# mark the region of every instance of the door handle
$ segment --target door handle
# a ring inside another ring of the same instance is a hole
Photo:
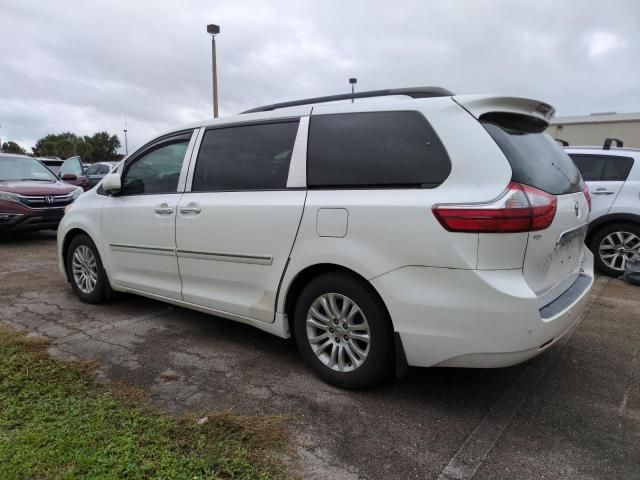
[[[615,193],[615,192],[604,190],[606,189],[598,189],[592,192],[595,195],[611,195]]]
[[[180,208],[180,213],[185,214],[198,214],[201,212],[201,208],[199,206],[195,205],[191,205],[183,207]]]
[[[163,214],[167,215],[173,213],[173,209],[166,204],[159,205],[161,206],[155,208],[154,211],[158,214]]]

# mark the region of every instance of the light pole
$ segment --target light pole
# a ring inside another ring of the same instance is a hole
[[[211,34],[212,42],[212,79],[213,101],[213,112],[214,118],[218,118],[218,99],[217,78],[216,51],[215,36],[220,33],[220,26],[213,24],[209,24],[207,27],[207,32]]]
[[[357,82],[357,78],[349,78],[349,83],[351,84],[352,96],[352,103],[354,103],[355,85]]]
[[[125,114],[124,119],[124,128],[123,133],[124,131],[125,149],[126,154],[128,157],[128,146],[127,131],[128,133],[126,116]]]

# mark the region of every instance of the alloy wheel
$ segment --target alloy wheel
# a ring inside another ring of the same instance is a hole
[[[356,370],[365,362],[369,354],[371,341],[369,324],[364,314],[358,305],[350,298],[337,293],[327,293],[320,296],[311,304],[306,317],[306,335],[312,350],[320,361],[326,366],[337,372],[348,372]]]
[[[625,270],[626,262],[633,257],[634,254],[640,252],[640,238],[633,233],[622,231],[614,232],[604,237],[599,246],[599,254],[602,261],[605,265],[614,270],[621,272]]]
[[[85,245],[79,245],[73,253],[72,262],[72,271],[75,282],[80,291],[86,294],[89,294],[93,292],[96,286],[98,277],[98,270],[96,258],[90,248]]]

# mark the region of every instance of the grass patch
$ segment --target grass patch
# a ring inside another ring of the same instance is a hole
[[[209,415],[206,423],[199,425],[194,418],[178,418],[166,415],[148,406],[138,398],[95,383],[91,365],[60,362],[49,358],[42,343],[31,342],[21,336],[0,329],[0,479],[81,479],[89,478],[112,479],[269,479],[286,477],[285,468],[271,455],[284,447],[285,436],[278,417],[245,417],[228,413]]]

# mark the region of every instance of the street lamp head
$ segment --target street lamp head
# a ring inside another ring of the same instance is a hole
[[[207,33],[212,34],[210,35],[215,35],[219,33],[220,33],[220,28],[218,25],[212,24],[208,24],[207,27]]]
[[[352,84],[352,85],[357,83],[357,78],[349,78],[349,83]]]

